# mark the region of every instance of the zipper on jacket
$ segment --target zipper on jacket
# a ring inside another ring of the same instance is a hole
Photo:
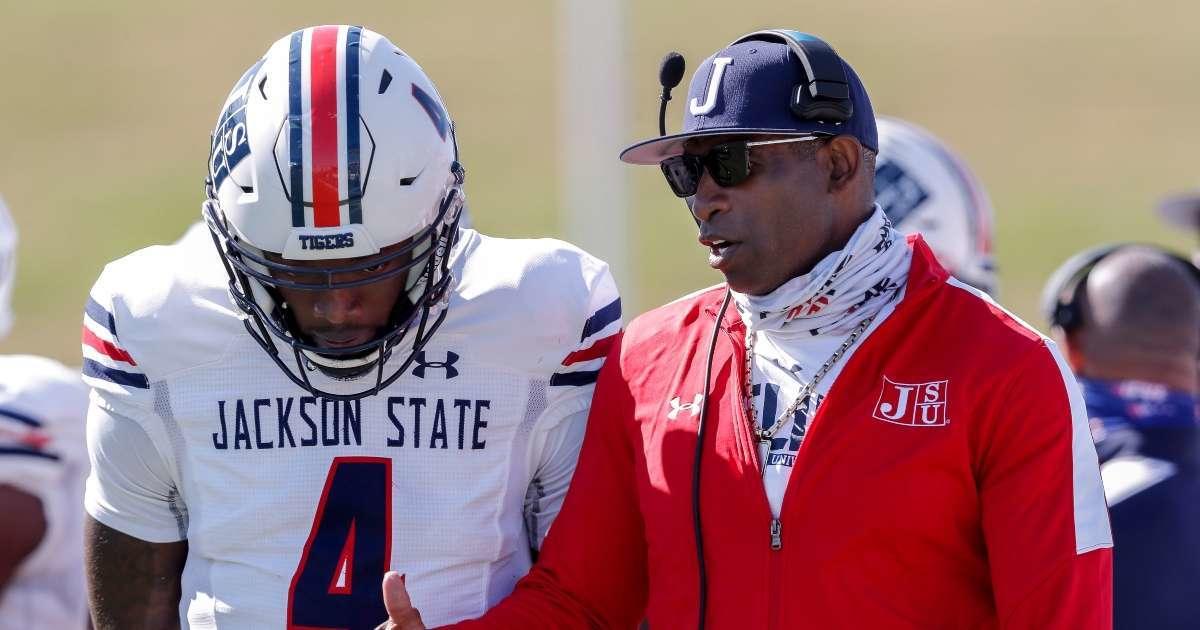
[[[781,551],[782,545],[782,528],[781,521],[777,518],[772,518],[770,529],[771,540],[771,549],[768,553],[768,574],[767,578],[768,590],[768,597],[767,626],[768,630],[775,630],[783,628],[782,619],[782,593],[783,579],[782,570],[783,556]]]

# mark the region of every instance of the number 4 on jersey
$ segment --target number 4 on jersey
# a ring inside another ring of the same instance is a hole
[[[391,460],[386,458],[362,457],[338,457],[332,462],[301,559],[291,582],[288,604],[288,628],[297,630],[309,628],[358,630],[372,629],[387,617],[380,586],[390,560],[391,524]]]

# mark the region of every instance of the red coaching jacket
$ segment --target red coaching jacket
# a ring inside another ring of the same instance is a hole
[[[743,324],[730,308],[716,349],[702,469],[702,524],[708,583],[708,628],[917,629],[1026,628],[1076,630],[1112,627],[1111,536],[1097,463],[1079,390],[1051,341],[950,277],[920,239],[909,239],[914,254],[904,299],[851,357],[815,416],[796,459],[777,526],[767,503],[755,446],[742,409]],[[724,289],[714,289],[652,311],[632,322],[599,378],[581,457],[568,495],[534,568],[509,598],[467,627],[519,628],[634,627],[647,614],[652,630],[697,627],[699,593],[691,494],[698,411],[708,341]]]

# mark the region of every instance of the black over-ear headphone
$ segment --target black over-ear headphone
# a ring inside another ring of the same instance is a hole
[[[842,60],[828,43],[815,36],[795,30],[771,29],[753,32],[739,38],[730,45],[751,41],[772,41],[784,43],[798,58],[803,68],[806,81],[793,87],[789,104],[791,110],[799,119],[838,123],[846,122],[853,114],[849,83]]]
[[[1181,256],[1153,245],[1136,243],[1117,243],[1094,247],[1074,255],[1061,265],[1051,276],[1046,285],[1042,295],[1042,311],[1051,325],[1059,328],[1068,333],[1078,329],[1082,323],[1082,309],[1081,300],[1084,286],[1091,271],[1106,257],[1119,250],[1129,247],[1143,247],[1155,250],[1180,262],[1183,267],[1189,270],[1200,287],[1200,269]]]

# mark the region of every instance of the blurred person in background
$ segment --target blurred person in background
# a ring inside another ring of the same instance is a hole
[[[1168,224],[1191,231],[1196,240],[1197,245],[1191,256],[1191,263],[1195,266],[1200,267],[1200,192],[1190,192],[1173,195],[1162,200],[1158,206],[1159,214]]]
[[[558,510],[574,469],[597,371],[621,326],[621,302],[606,264],[561,240],[491,238],[460,226],[464,180],[450,117],[433,83],[414,60],[380,34],[354,25],[304,28],[276,41],[225,98],[212,138],[203,227],[194,228],[175,245],[144,248],[105,266],[86,303],[83,373],[94,390],[87,425],[92,468],[85,495],[87,569],[94,622],[100,630],[136,628],[367,628],[385,615],[379,584],[389,567],[420,579],[413,596],[436,624],[481,615],[525,574]]]
[[[1196,628],[1200,622],[1200,428],[1196,412],[1200,387],[1200,272],[1184,259],[1155,247],[1129,244],[1104,246],[1082,252],[1066,262],[1048,281],[1042,305],[1082,386],[1093,437],[1097,446],[1116,547],[1114,553],[1116,627],[1122,629],[1152,628],[1160,630]]]
[[[47,358],[19,355],[0,356],[0,630],[25,630],[37,628],[80,629],[87,626],[87,609],[82,569],[84,512],[82,508],[83,488],[88,468],[84,437],[87,391],[77,372]],[[11,296],[15,277],[17,231],[4,202],[0,198],[0,338],[8,334],[12,324]]]
[[[962,158],[930,132],[914,124],[897,118],[877,116],[879,151],[876,158],[875,199],[899,232],[905,235],[919,233],[944,267],[958,279],[993,296],[997,296],[998,284],[992,252],[994,227],[993,207],[984,187]]]
[[[991,302],[986,294],[948,275],[919,235],[903,238],[873,198],[878,131],[866,89],[848,64],[824,40],[796,31],[761,31],[739,38],[700,64],[687,91],[683,132],[641,142],[622,152],[624,162],[660,166],[674,195],[687,199],[709,266],[723,273],[726,283],[676,300],[635,319],[608,358],[599,379],[579,464],[563,509],[535,566],[505,601],[463,628],[632,627],[646,614],[651,628],[978,628],[1101,629],[1111,627],[1111,539],[1097,461],[1077,385],[1053,343]],[[398,574],[384,580],[390,627],[422,628]]]

